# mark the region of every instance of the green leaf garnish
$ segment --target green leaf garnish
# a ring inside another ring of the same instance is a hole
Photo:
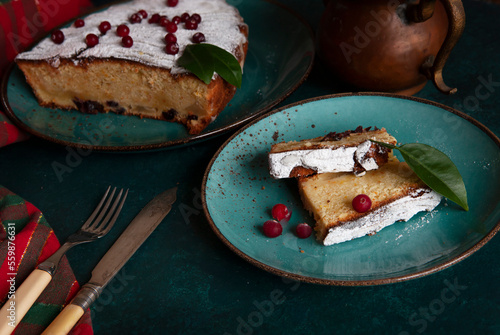
[[[467,194],[463,180],[456,166],[447,155],[437,149],[425,144],[415,143],[405,144],[398,147],[393,145],[371,140],[380,145],[394,150],[398,150],[408,165],[424,183],[437,192],[461,206],[464,210],[468,211]]]
[[[213,76],[214,72],[218,73],[221,77],[229,83],[239,88],[241,87],[242,77],[242,70],[238,61],[234,55],[221,48],[211,44],[202,43],[200,44],[191,44],[186,47],[182,55],[178,60],[178,64],[191,72],[204,82],[205,84],[209,84]]]

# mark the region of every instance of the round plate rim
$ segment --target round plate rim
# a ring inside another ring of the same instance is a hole
[[[307,99],[292,103],[282,107],[273,110],[252,121],[236,132],[224,142],[214,155],[206,168],[203,178],[201,191],[204,214],[217,237],[231,250],[246,261],[270,273],[295,280],[309,283],[336,286],[365,286],[384,285],[406,281],[426,276],[443,270],[463,260],[477,251],[493,238],[500,229],[500,220],[493,229],[474,245],[459,255],[441,264],[438,264],[428,269],[405,275],[371,280],[342,280],[318,278],[296,274],[288,271],[278,269],[257,260],[249,256],[240,250],[225,237],[212,219],[209,212],[206,197],[207,180],[213,165],[220,154],[233,139],[258,122],[276,113],[301,105],[316,101],[347,97],[375,96],[407,100],[411,100],[416,102],[434,106],[443,109],[464,119],[478,128],[492,139],[500,149],[500,139],[490,130],[480,122],[470,116],[451,107],[423,98],[411,96],[406,96],[390,93],[368,92],[354,93],[350,92],[348,93],[330,94]]]
[[[0,83],[0,105],[3,106],[5,113],[19,128],[28,133],[44,140],[64,146],[68,146],[85,150],[92,150],[106,152],[136,152],[172,148],[176,148],[183,145],[199,142],[214,137],[221,135],[248,123],[271,110],[283,101],[302,85],[311,72],[314,63],[315,53],[313,49],[308,66],[302,77],[294,85],[284,92],[279,98],[274,100],[266,106],[238,121],[230,124],[207,132],[192,136],[171,141],[163,141],[159,143],[140,145],[112,146],[100,145],[89,145],[58,139],[42,133],[33,129],[20,120],[13,111],[8,101],[7,90],[10,75],[16,65],[14,61],[10,63]],[[288,12],[302,23],[307,31],[312,42],[314,43],[314,33],[310,24],[298,13],[286,6],[274,0],[259,0],[277,6]],[[83,15],[87,15],[104,8],[108,6],[99,6],[89,13]],[[45,35],[38,40],[31,44],[28,48],[33,46],[47,36]],[[73,19],[61,25],[61,27],[73,21]]]

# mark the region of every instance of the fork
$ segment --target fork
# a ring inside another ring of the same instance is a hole
[[[0,335],[10,334],[20,322],[33,304],[50,282],[57,270],[61,259],[68,250],[74,246],[80,244],[93,241],[104,236],[109,232],[116,221],[121,210],[128,193],[128,188],[125,192],[121,189],[111,207],[109,208],[115,194],[116,186],[112,191],[110,196],[108,197],[111,187],[109,186],[106,192],[93,212],[80,229],[69,237],[65,243],[51,256],[46,260],[38,265],[36,269],[27,277],[21,285],[4,305],[0,311]]]

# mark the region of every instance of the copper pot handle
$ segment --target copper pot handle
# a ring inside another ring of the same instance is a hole
[[[438,90],[446,94],[453,94],[457,92],[457,88],[451,88],[444,83],[442,71],[447,60],[453,48],[458,41],[463,32],[465,25],[465,12],[461,0],[441,0],[445,9],[448,19],[448,30],[444,41],[436,57],[432,57],[422,64],[421,70],[426,77],[433,82]],[[418,4],[408,7],[407,16],[410,21],[415,22],[422,22],[432,17],[434,10],[435,0],[421,0]]]

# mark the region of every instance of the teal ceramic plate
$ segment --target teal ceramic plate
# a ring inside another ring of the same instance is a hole
[[[344,94],[312,99],[282,108],[256,120],[230,138],[216,154],[207,169],[203,183],[203,200],[207,217],[214,231],[229,248],[248,261],[275,274],[309,282],[338,285],[368,285],[389,283],[415,278],[435,272],[454,264],[473,253],[491,239],[500,227],[500,140],[484,126],[462,113],[445,106],[421,99],[379,94]],[[267,157],[271,145],[276,142],[305,139],[324,135],[331,131],[342,131],[355,128],[360,125],[384,127],[402,143],[420,142],[432,145],[445,153],[454,161],[462,175],[467,189],[470,208],[468,213],[450,201],[443,201],[435,211],[417,214],[408,222],[398,222],[373,235],[326,247],[317,242],[314,237],[299,239],[294,234],[294,227],[302,221],[313,225],[313,220],[302,208],[295,180],[275,180],[269,176]],[[293,210],[292,218],[279,237],[272,239],[265,237],[261,230],[262,224],[271,217],[270,210],[275,203],[284,203]]]
[[[314,56],[314,44],[312,30],[301,18],[282,6],[272,1],[256,0],[258,1],[237,1],[235,5],[249,26],[249,48],[245,65],[242,85],[222,114],[199,135],[189,135],[182,125],[154,120],[122,116],[113,114],[85,115],[75,111],[56,110],[40,107],[20,70],[15,65],[2,84],[2,101],[9,116],[23,129],[39,137],[64,145],[96,150],[117,151],[136,151],[175,146],[207,138],[235,128],[268,111],[285,98],[298,87],[310,72]]]

